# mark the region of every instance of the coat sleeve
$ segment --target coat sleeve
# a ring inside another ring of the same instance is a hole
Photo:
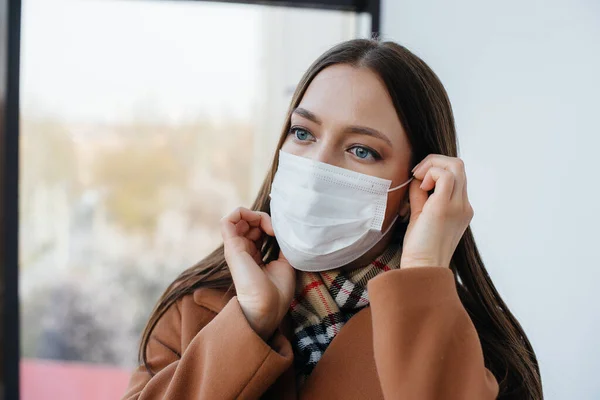
[[[241,309],[236,297],[232,298],[218,314],[193,302],[190,295],[175,304],[161,317],[150,339],[147,349],[148,362],[154,374],[150,374],[143,365],[138,367],[132,375],[127,392],[123,398],[127,400],[188,399],[258,399],[292,363],[293,353],[289,342],[278,330],[267,343],[250,327]],[[188,344],[181,345],[186,342],[185,336],[191,336]]]
[[[447,268],[438,267],[399,269],[386,272],[369,281],[368,286],[372,317],[375,362],[385,399],[422,400],[444,399],[477,400],[495,399],[498,394],[498,384],[491,372],[485,368],[481,345],[474,326],[458,297],[452,272]]]

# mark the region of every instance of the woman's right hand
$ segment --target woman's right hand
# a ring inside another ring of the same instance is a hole
[[[224,243],[224,254],[234,282],[238,301],[251,327],[266,341],[274,332],[287,312],[291,303],[295,286],[295,271],[280,251],[279,258],[265,265],[262,260],[261,248],[265,233],[274,237],[270,216],[263,212],[254,211],[240,207],[221,219],[221,232]]]

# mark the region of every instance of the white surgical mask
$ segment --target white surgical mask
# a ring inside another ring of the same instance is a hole
[[[280,151],[278,168],[272,185],[270,206],[272,223],[276,239],[284,255],[293,267],[302,271],[319,272],[337,268],[356,260],[377,244],[394,224],[395,218],[385,232],[381,232],[385,215],[388,193],[407,185],[413,178],[392,189],[390,180],[372,176]]]

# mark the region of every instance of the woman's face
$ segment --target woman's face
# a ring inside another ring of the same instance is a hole
[[[408,140],[386,88],[377,75],[367,68],[357,68],[347,65],[341,64],[329,67],[320,72],[311,83],[297,108],[293,112],[291,119],[291,129],[282,147],[282,151],[362,173],[391,180],[393,188],[410,179],[410,168],[411,150]],[[383,231],[387,228],[397,213],[403,215],[409,211],[404,201],[408,186],[389,193]]]

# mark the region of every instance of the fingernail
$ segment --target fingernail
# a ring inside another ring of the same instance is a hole
[[[418,168],[419,164],[418,164],[412,169],[411,173],[412,171],[414,173],[417,168]]]

